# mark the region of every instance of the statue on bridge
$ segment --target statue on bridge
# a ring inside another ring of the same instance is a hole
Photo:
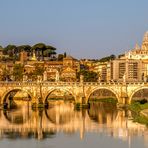
[[[58,82],[59,80],[59,71],[57,69],[56,74],[55,81]]]
[[[84,76],[82,75],[80,75],[80,83],[83,83],[84,81]]]
[[[45,70],[43,74],[43,80],[46,81],[47,81],[47,71]]]

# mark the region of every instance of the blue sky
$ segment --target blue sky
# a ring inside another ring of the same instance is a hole
[[[148,30],[148,0],[0,0],[0,45],[5,46],[9,44],[14,44],[18,45],[23,44],[28,44],[32,45],[39,42],[43,42],[54,46],[58,49],[57,52],[62,54],[65,50],[69,54],[77,58],[99,58],[113,54],[117,55],[123,53],[128,50],[135,46],[136,42],[141,44],[144,33]]]

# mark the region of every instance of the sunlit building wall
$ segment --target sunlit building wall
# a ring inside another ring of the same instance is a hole
[[[111,80],[118,81],[136,82],[143,81],[148,81],[148,32],[146,32],[143,39],[142,45],[140,48],[140,46],[136,44],[135,48],[127,52],[122,56],[115,60],[111,62],[111,70],[110,74],[111,76]]]

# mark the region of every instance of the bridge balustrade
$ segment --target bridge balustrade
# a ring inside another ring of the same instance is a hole
[[[148,85],[148,83],[146,82],[125,82],[127,83],[119,82],[83,82],[85,83],[77,82],[47,82],[49,81],[43,82],[44,81],[40,82],[34,82],[36,81],[29,82],[13,81],[7,82],[1,81],[0,84],[0,86],[7,86],[5,87],[10,86],[14,87],[21,86],[35,86],[39,85],[44,86],[78,86],[83,84],[84,85],[89,86],[87,85],[91,86],[89,85],[93,86],[97,86],[100,85],[98,86],[107,85],[124,85],[122,84],[131,85],[136,85],[134,86],[139,85],[137,86],[144,85]]]

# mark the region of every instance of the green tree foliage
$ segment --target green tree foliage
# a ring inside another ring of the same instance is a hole
[[[9,45],[5,47],[3,51],[4,56],[5,55],[10,55],[8,56],[12,58],[14,62],[18,59],[19,55],[18,54],[18,50],[17,46],[13,45]]]
[[[31,56],[33,52],[33,49],[36,53],[36,55],[39,60],[42,60],[40,59],[44,60],[44,56],[47,57],[53,57],[51,56],[56,57],[54,56],[56,53],[56,48],[52,46],[48,45],[46,45],[43,43],[38,43],[32,46],[32,47],[29,45],[22,45],[18,46],[9,44],[10,45],[8,45],[3,49],[3,53],[4,55],[8,55],[10,57],[15,61],[19,59],[19,55],[21,54],[18,54],[22,51],[26,51],[28,56]],[[2,47],[1,45],[0,48]]]
[[[3,68],[5,69],[2,69],[2,75],[1,80],[4,81],[9,81],[10,79],[10,74],[11,76],[10,72],[11,71],[6,68]]]
[[[117,56],[119,57],[117,58],[120,58],[124,56],[125,56],[125,54],[121,54]]]
[[[49,57],[52,58],[52,56],[56,55],[56,48],[52,46],[48,45],[46,45],[46,49],[44,53],[46,53],[44,55],[45,57]]]
[[[8,54],[10,57],[15,55],[16,52],[17,54],[17,47],[14,45],[9,45],[5,47],[3,52],[5,53],[3,54]]]
[[[86,70],[79,70],[81,71],[77,73],[77,79],[79,80],[80,79],[80,75],[83,75],[84,77],[84,82],[97,82],[98,78],[98,74],[94,72]]]
[[[63,57],[64,55],[64,59],[67,55],[65,51]]]
[[[99,62],[106,62],[112,60],[113,60],[117,57],[115,55],[111,55],[100,59]]]
[[[49,45],[45,45],[44,43],[37,43],[39,44],[35,44],[32,48],[32,52],[34,49],[36,52],[37,57],[38,57],[40,60],[41,56],[44,61],[44,56],[48,57],[52,57],[50,56],[56,54],[55,49],[56,51],[56,48]]]
[[[0,44],[0,49],[3,50],[3,48]]]
[[[23,45],[16,47],[18,48],[18,52],[24,51],[27,52],[28,56],[31,55],[31,46],[29,45]]]
[[[29,80],[36,81],[37,81],[38,77],[39,76],[43,76],[43,74],[45,70],[46,69],[42,66],[37,64],[36,63],[34,71],[30,72],[31,73],[26,73],[27,76]]]
[[[13,74],[15,81],[22,81],[23,79],[24,67],[20,64],[15,64],[13,70]]]
[[[51,49],[49,50],[55,51],[57,49],[55,47],[48,45],[46,45],[46,49]]]
[[[58,61],[62,61],[64,57],[63,54],[58,54]]]
[[[42,56],[43,59],[43,54],[46,49],[46,45],[43,43],[37,43],[39,44],[35,44],[32,48],[32,52],[34,49],[39,60]]]
[[[39,76],[43,75],[43,74],[45,70],[46,69],[42,66],[39,66],[37,63],[35,66],[34,75]]]

